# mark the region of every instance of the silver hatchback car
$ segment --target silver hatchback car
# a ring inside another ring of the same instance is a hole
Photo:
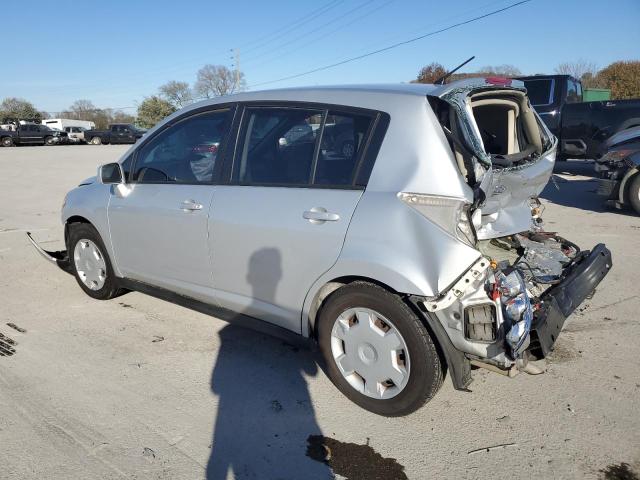
[[[152,129],[117,162],[100,167],[97,174],[67,194],[62,211],[67,252],[39,252],[74,274],[81,288],[94,299],[109,299],[134,289],[226,319],[284,334],[293,333],[317,342],[327,375],[346,396],[367,410],[386,416],[408,415],[437,393],[448,370],[456,389],[467,390],[473,365],[509,375],[536,370],[528,360],[543,358],[551,351],[566,318],[596,287],[612,266],[610,251],[601,243],[588,252],[542,228],[542,207],[537,198],[552,173],[557,142],[531,107],[523,83],[501,78],[481,78],[441,85],[316,87],[245,93],[201,102],[180,110]]]

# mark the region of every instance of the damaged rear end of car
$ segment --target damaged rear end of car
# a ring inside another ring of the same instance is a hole
[[[519,371],[530,373],[541,372],[527,362],[544,358],[551,352],[566,319],[591,294],[612,266],[611,252],[601,243],[587,251],[554,232],[545,232],[542,218],[543,206],[537,198],[551,177],[555,160],[557,142],[532,108],[522,82],[498,78],[482,78],[463,81],[439,87],[429,97],[429,102],[446,136],[461,174],[473,191],[474,201],[462,207],[467,219],[465,236],[481,254],[480,258],[453,283],[436,297],[417,300],[418,307],[437,318],[456,349],[463,353],[469,364],[512,376]],[[457,388],[465,387],[471,380],[468,374],[462,381],[454,382]]]

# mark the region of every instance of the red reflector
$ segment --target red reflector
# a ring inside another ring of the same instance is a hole
[[[495,85],[502,85],[506,86],[511,85],[512,81],[512,79],[501,77],[486,77],[485,79],[485,83]]]

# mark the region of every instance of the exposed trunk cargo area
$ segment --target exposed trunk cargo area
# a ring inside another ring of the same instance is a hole
[[[435,301],[425,302],[425,309],[435,313],[457,348],[474,361],[503,369],[526,368],[527,358],[543,358],[551,351],[566,318],[596,287],[612,266],[611,254],[602,243],[590,251],[581,251],[577,245],[553,233],[543,231],[541,216],[543,209],[538,197],[550,179],[554,166],[557,142],[532,108],[522,82],[505,79],[473,79],[444,86],[428,99],[444,131],[461,173],[474,193],[474,204],[470,206],[470,218],[475,231],[476,247],[483,255],[451,288]]]
[[[536,199],[549,180],[552,173],[555,156],[556,140],[548,131],[532,108],[520,81],[508,86],[504,84],[494,85],[481,78],[459,86],[444,86],[441,93],[428,99],[442,126],[456,159],[459,169],[469,185],[474,189],[476,197],[476,210],[480,210],[475,226],[478,239],[495,238],[528,230],[535,223],[531,212],[537,205]]]

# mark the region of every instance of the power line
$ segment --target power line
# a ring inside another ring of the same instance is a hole
[[[254,68],[255,68],[281,58],[292,53],[299,51],[311,45],[325,40],[326,37],[370,16],[385,7],[394,2],[396,0],[390,0],[374,8],[369,10],[365,13],[352,19],[347,22],[340,25],[333,29],[326,32],[322,35],[304,43],[298,45],[294,48],[286,51],[284,53],[278,54],[268,57],[262,61],[255,63],[255,60],[247,62]],[[293,42],[288,42],[281,45],[279,48]],[[322,28],[330,24],[326,24],[318,29]],[[352,13],[355,9],[349,12],[347,13]]]
[[[263,36],[248,42],[239,46],[242,48],[246,48],[257,43],[261,43],[268,38],[280,33],[280,32],[292,30],[296,28],[295,25],[307,19],[308,17],[316,15],[319,12],[324,13],[328,7],[334,8],[331,6],[334,5],[340,0],[332,0],[329,4],[321,6],[320,8],[314,10],[291,22],[289,22],[285,25]]]
[[[339,0],[334,0],[320,9],[313,11],[316,12],[303,21],[296,21],[292,24],[288,25],[281,33],[268,40],[248,49],[244,49],[246,53],[261,49],[275,41],[285,36],[289,33],[308,23],[340,5]]]
[[[314,28],[311,30],[302,32],[301,34],[274,47],[269,50],[268,55],[269,55],[293,43],[329,26],[359,10],[372,3],[375,0],[366,0],[365,2],[358,5],[357,6],[319,26]],[[249,63],[250,63],[264,56],[264,53],[251,56],[249,56]]]
[[[437,30],[406,40],[357,56],[346,59],[338,62],[313,69],[300,73],[272,80],[251,85],[249,88],[270,84],[292,79],[297,78],[321,71],[329,69],[355,61],[402,46],[406,45],[443,32],[489,17],[529,2],[533,0],[523,0],[504,7],[470,19],[465,21],[454,24],[441,29]]]
[[[111,92],[123,92],[127,93],[131,91],[130,84],[132,80],[146,80],[151,75],[155,76],[175,73],[189,67],[195,67],[198,63],[207,62],[207,58],[212,58],[216,56],[226,56],[228,49],[215,51],[206,57],[192,57],[188,60],[183,58],[181,61],[176,62],[174,58],[169,68],[164,66],[139,72],[134,72],[133,76],[129,75],[127,83],[110,83],[117,88],[108,90]],[[241,48],[258,43],[260,44],[255,47],[250,48],[245,51],[252,51],[263,47],[281,38],[289,32],[295,30],[332,9],[340,5],[341,0],[333,0],[328,3],[320,7],[315,9],[304,15],[293,20],[263,36],[240,45]],[[93,93],[102,91],[104,87],[94,85],[92,89],[84,91]],[[56,87],[49,90],[63,91],[68,87]],[[273,39],[267,40],[267,39],[276,35]],[[137,108],[135,107],[124,107],[127,108]]]

